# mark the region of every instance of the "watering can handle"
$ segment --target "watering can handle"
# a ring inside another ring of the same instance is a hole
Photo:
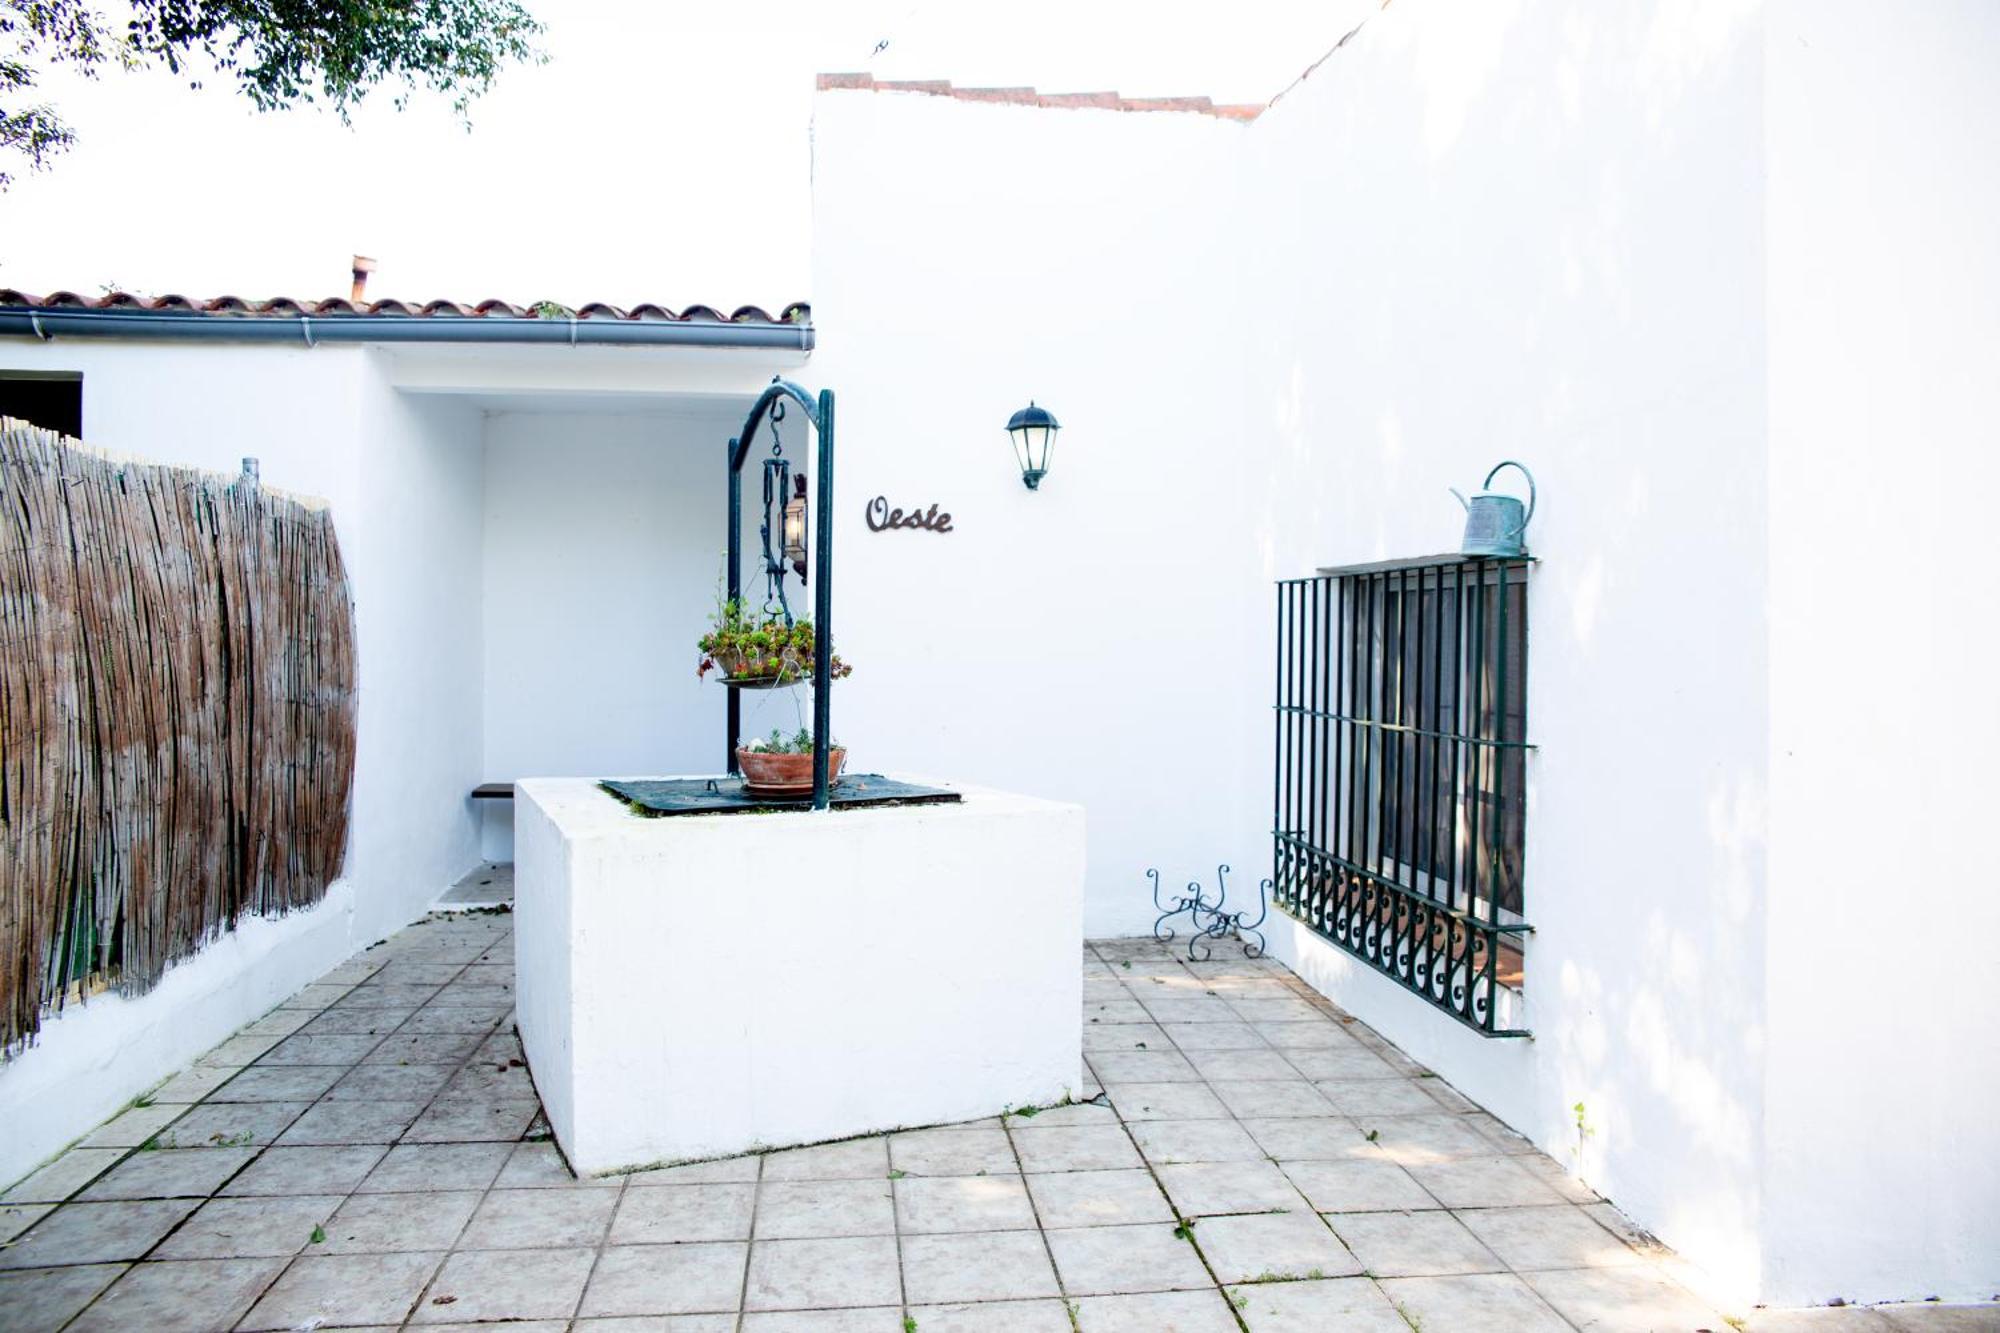
[[[1530,489],[1530,495],[1526,511],[1520,526],[1512,535],[1523,533],[1534,512],[1536,501],[1536,489],[1533,475],[1524,465],[1512,460],[1504,460],[1495,466],[1489,473],[1481,489],[1490,489],[1494,479],[1502,469],[1512,467],[1522,472],[1527,479]]]

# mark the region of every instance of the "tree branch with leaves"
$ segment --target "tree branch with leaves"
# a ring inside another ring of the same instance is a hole
[[[354,106],[380,85],[393,84],[398,108],[419,88],[447,96],[460,117],[511,62],[539,63],[542,26],[515,0],[130,0],[122,29],[83,0],[0,0],[0,189],[12,181],[8,168],[23,160],[34,171],[74,144],[76,136],[53,106],[36,96],[39,76],[48,68],[64,64],[92,76],[106,68],[163,67],[198,86],[209,68],[224,75],[261,111],[322,103],[346,120]]]

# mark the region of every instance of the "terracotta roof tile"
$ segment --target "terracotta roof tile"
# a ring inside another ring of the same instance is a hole
[[[817,88],[822,91],[842,90],[903,92],[946,97],[962,101],[1059,108],[1115,110],[1125,112],[1184,112],[1243,122],[1254,120],[1265,108],[1262,104],[1216,105],[1207,96],[1127,98],[1115,92],[1041,93],[1030,87],[958,88],[943,80],[878,80],[866,73],[822,73],[817,76]]]
[[[152,297],[116,290],[95,298],[61,289],[40,297],[17,289],[0,288],[0,307],[55,309],[147,310],[206,314],[221,317],[337,318],[364,315],[417,318],[569,318],[570,309],[552,301],[519,306],[495,299],[468,305],[443,298],[415,304],[389,299],[358,304],[342,297],[308,300],[280,296],[259,302],[228,294],[198,300],[175,294]],[[775,317],[757,305],[742,305],[726,316],[716,308],[696,303],[677,312],[656,303],[641,303],[626,309],[602,302],[591,302],[574,309],[577,319],[670,322],[703,322],[749,324],[811,324],[810,305],[801,301],[787,304]]]

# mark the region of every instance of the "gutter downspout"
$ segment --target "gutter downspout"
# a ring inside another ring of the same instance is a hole
[[[817,339],[810,324],[745,324],[604,319],[437,316],[234,316],[172,311],[146,311],[0,306],[0,336],[25,336],[49,342],[58,336],[289,343],[310,347],[332,343],[566,344],[572,346],[759,348],[811,351]]]

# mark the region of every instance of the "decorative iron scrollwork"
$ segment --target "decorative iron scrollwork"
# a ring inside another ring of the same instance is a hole
[[[1232,870],[1226,863],[1218,866],[1217,897],[1209,901],[1200,881],[1191,881],[1171,905],[1162,900],[1157,868],[1145,871],[1152,884],[1153,903],[1160,912],[1153,929],[1153,937],[1163,942],[1174,940],[1177,932],[1164,926],[1169,920],[1185,913],[1189,918],[1191,930],[1187,953],[1191,961],[1207,961],[1213,954],[1207,941],[1235,938],[1243,944],[1245,956],[1254,959],[1263,956],[1267,945],[1260,928],[1267,916],[1273,880],[1260,880],[1258,907],[1254,921],[1247,911],[1225,912],[1228,893],[1226,877]]]

